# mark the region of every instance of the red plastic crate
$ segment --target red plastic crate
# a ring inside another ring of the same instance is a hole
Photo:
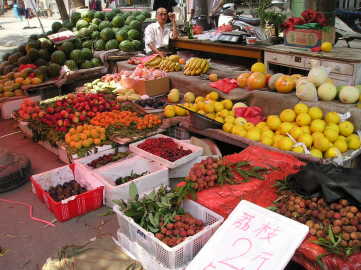
[[[91,176],[83,177],[79,177],[79,175],[73,172],[72,168],[69,166],[63,166],[37,175],[33,175],[31,179],[33,191],[41,201],[45,203],[50,210],[60,222],[66,221],[75,217],[80,216],[103,206],[104,187],[96,178],[92,179]],[[56,184],[61,184],[73,180],[73,179],[83,186],[86,186],[88,191],[79,195],[73,196],[60,202],[54,201],[46,190],[45,186],[51,187]],[[58,175],[60,179],[56,179]],[[85,183],[86,180],[89,184]]]

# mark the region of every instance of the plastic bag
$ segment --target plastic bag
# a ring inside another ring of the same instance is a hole
[[[297,172],[300,166],[304,164],[293,156],[273,151],[257,146],[250,146],[240,153],[224,157],[229,161],[234,162],[245,160],[250,162],[252,166],[262,166],[270,169],[269,173],[265,175],[265,180],[252,179],[248,183],[244,183],[237,185],[228,185],[220,186],[205,190],[197,193],[197,202],[225,217],[227,217],[240,201],[244,199],[265,207],[270,206],[277,197],[275,188],[273,186],[276,180],[283,179],[288,175]]]
[[[249,122],[251,122],[256,125],[257,124],[260,122],[264,121],[266,119],[264,115],[263,114],[262,108],[255,106],[250,106],[248,107],[239,107],[234,109],[235,113],[235,116],[244,118]]]
[[[238,87],[237,81],[234,79],[229,78],[226,78],[219,80],[215,82],[209,83],[210,86],[219,90],[227,94],[229,94],[231,91],[232,90]]]
[[[361,207],[361,170],[357,169],[340,167],[333,164],[326,164],[326,165],[314,163],[309,163],[298,172],[295,174],[288,176],[289,183],[293,191],[302,195],[309,196],[321,196],[329,203],[331,203],[341,199],[347,199]]]

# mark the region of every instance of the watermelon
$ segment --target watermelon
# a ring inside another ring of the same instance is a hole
[[[98,25],[91,23],[88,28],[91,32],[99,30],[98,29]]]
[[[85,28],[89,26],[89,23],[86,21],[82,19],[81,19],[79,20],[78,20],[76,24],[76,28],[79,30],[80,29]]]
[[[93,65],[91,61],[89,60],[87,60],[83,62],[80,67],[82,69],[86,69],[93,68]]]
[[[128,39],[131,40],[139,40],[140,36],[140,34],[137,30],[133,29],[132,29],[130,30],[129,30],[127,34],[128,34]]]
[[[82,43],[80,39],[78,38],[72,40],[75,50],[76,49],[81,49],[82,47]]]
[[[105,50],[117,49],[118,47],[118,41],[115,39],[110,39],[112,40],[107,41],[105,45]]]
[[[37,66],[47,65],[48,61],[46,61],[46,60],[42,58],[39,58],[33,63]]]
[[[82,38],[87,38],[91,36],[92,31],[87,28],[81,28],[78,33],[77,36],[77,37]]]
[[[151,13],[146,11],[143,11],[142,14],[145,18],[151,18]]]
[[[97,18],[94,18],[91,23],[94,24],[99,25],[101,22],[101,20]]]
[[[58,33],[65,31],[66,31],[70,30],[64,27],[61,27],[58,31]]]
[[[105,48],[105,41],[103,40],[97,40],[95,43],[94,48],[95,46],[95,50],[100,51],[104,50]]]
[[[126,25],[122,27],[121,30],[125,30],[127,32],[132,29],[131,28],[129,25]]]
[[[112,19],[112,22],[111,22],[114,27],[122,27],[124,24],[124,20],[122,16],[118,15],[116,16]]]
[[[127,32],[126,30],[121,30],[117,32],[115,36],[118,42],[123,42],[121,41],[127,40],[128,37]]]
[[[113,21],[111,20],[117,15],[115,13],[111,12],[107,12],[105,15],[105,19],[109,21]]]
[[[132,29],[139,30],[141,27],[141,22],[137,20],[133,20],[129,25]]]
[[[100,59],[98,58],[93,58],[92,57],[91,62],[94,67],[101,66],[102,66],[102,63]]]
[[[75,61],[75,63],[80,64],[83,62],[81,51],[82,50],[76,49],[74,50],[70,53],[70,59]]]
[[[132,22],[131,21],[135,20],[135,17],[133,16],[128,16],[126,20],[125,19],[125,24],[128,25]]]
[[[116,27],[113,27],[112,30],[114,33],[115,35],[119,30],[120,32],[120,28]]]
[[[51,42],[49,39],[47,39],[44,38],[40,40],[41,44],[41,48],[44,49],[48,50],[49,49],[53,46],[52,40]]]
[[[71,15],[71,22],[74,24],[76,24],[79,19],[81,18],[81,14],[78,12],[73,12]]]
[[[102,38],[105,42],[106,41],[113,39],[115,35],[111,28],[107,28],[103,29],[100,33],[101,40]]]
[[[119,45],[119,49],[121,49],[123,51],[127,52],[134,51],[134,48],[132,42],[128,40],[124,40],[126,41],[122,41]]]
[[[93,41],[91,40],[86,40],[88,41],[84,41],[82,44],[82,48],[87,48],[91,49],[93,45]]]
[[[135,16],[141,15],[143,13],[140,11],[136,11],[132,14]]]
[[[133,40],[131,41],[134,48],[134,50],[141,50],[143,46],[142,42],[138,40]]]
[[[95,31],[93,32],[92,33],[91,38],[92,40],[96,40],[99,39],[100,35],[100,32],[99,31]]]
[[[77,65],[74,60],[67,60],[64,65],[68,67],[71,71],[77,70],[78,66],[77,68]]]
[[[63,25],[59,22],[54,22],[52,25],[52,30],[54,33],[58,32],[58,31],[62,26]]]
[[[111,23],[108,21],[102,21],[99,25],[99,31],[103,30],[103,29],[112,27]]]
[[[141,15],[136,16],[136,20],[140,21],[142,24],[145,20],[146,18],[143,14],[139,14]]]
[[[99,11],[96,11],[94,15],[94,18],[101,20],[104,20],[105,17],[103,12]]]
[[[64,52],[60,50],[56,50],[56,51],[52,53],[51,57],[51,61],[57,64],[62,65],[64,64],[66,60],[66,56]]]
[[[66,41],[62,43],[59,47],[59,49],[65,53],[67,55],[71,54],[70,53],[74,48],[74,46],[72,42],[70,41]],[[53,62],[55,62],[54,60]]]
[[[118,8],[114,8],[113,7],[112,12],[116,14],[120,14],[123,12]]]
[[[85,60],[90,60],[93,56],[91,49],[87,48],[83,48],[82,50],[81,48],[81,58]]]
[[[41,49],[37,52],[39,52],[39,57],[40,57],[48,61],[50,60],[50,52],[49,54],[48,50],[44,49]]]
[[[59,76],[61,68],[61,66],[55,63],[50,63],[48,67],[48,73],[51,78]]]
[[[70,30],[74,27],[73,23],[69,21],[65,21],[63,24],[63,27],[69,30]]]
[[[81,18],[89,23],[94,18],[94,14],[95,12],[91,10],[84,12],[81,16]]]

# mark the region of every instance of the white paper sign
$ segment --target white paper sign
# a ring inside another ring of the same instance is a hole
[[[284,269],[308,233],[309,229],[307,226],[271,211],[244,200],[238,204],[231,214],[191,262],[186,269],[189,270],[280,270]]]

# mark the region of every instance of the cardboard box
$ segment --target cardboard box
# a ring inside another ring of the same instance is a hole
[[[141,95],[155,96],[165,94],[169,92],[170,88],[170,81],[168,77],[164,77],[166,78],[162,78],[153,80],[135,80],[130,78],[122,79],[121,82],[122,86],[126,88],[134,89],[136,93],[140,94]]]
[[[318,47],[321,46],[322,42],[326,42],[327,41],[332,43],[333,44],[335,40],[335,32],[334,27],[331,31],[327,31],[306,29],[302,29],[286,30],[284,34],[284,41],[285,45],[297,47],[310,48]]]

